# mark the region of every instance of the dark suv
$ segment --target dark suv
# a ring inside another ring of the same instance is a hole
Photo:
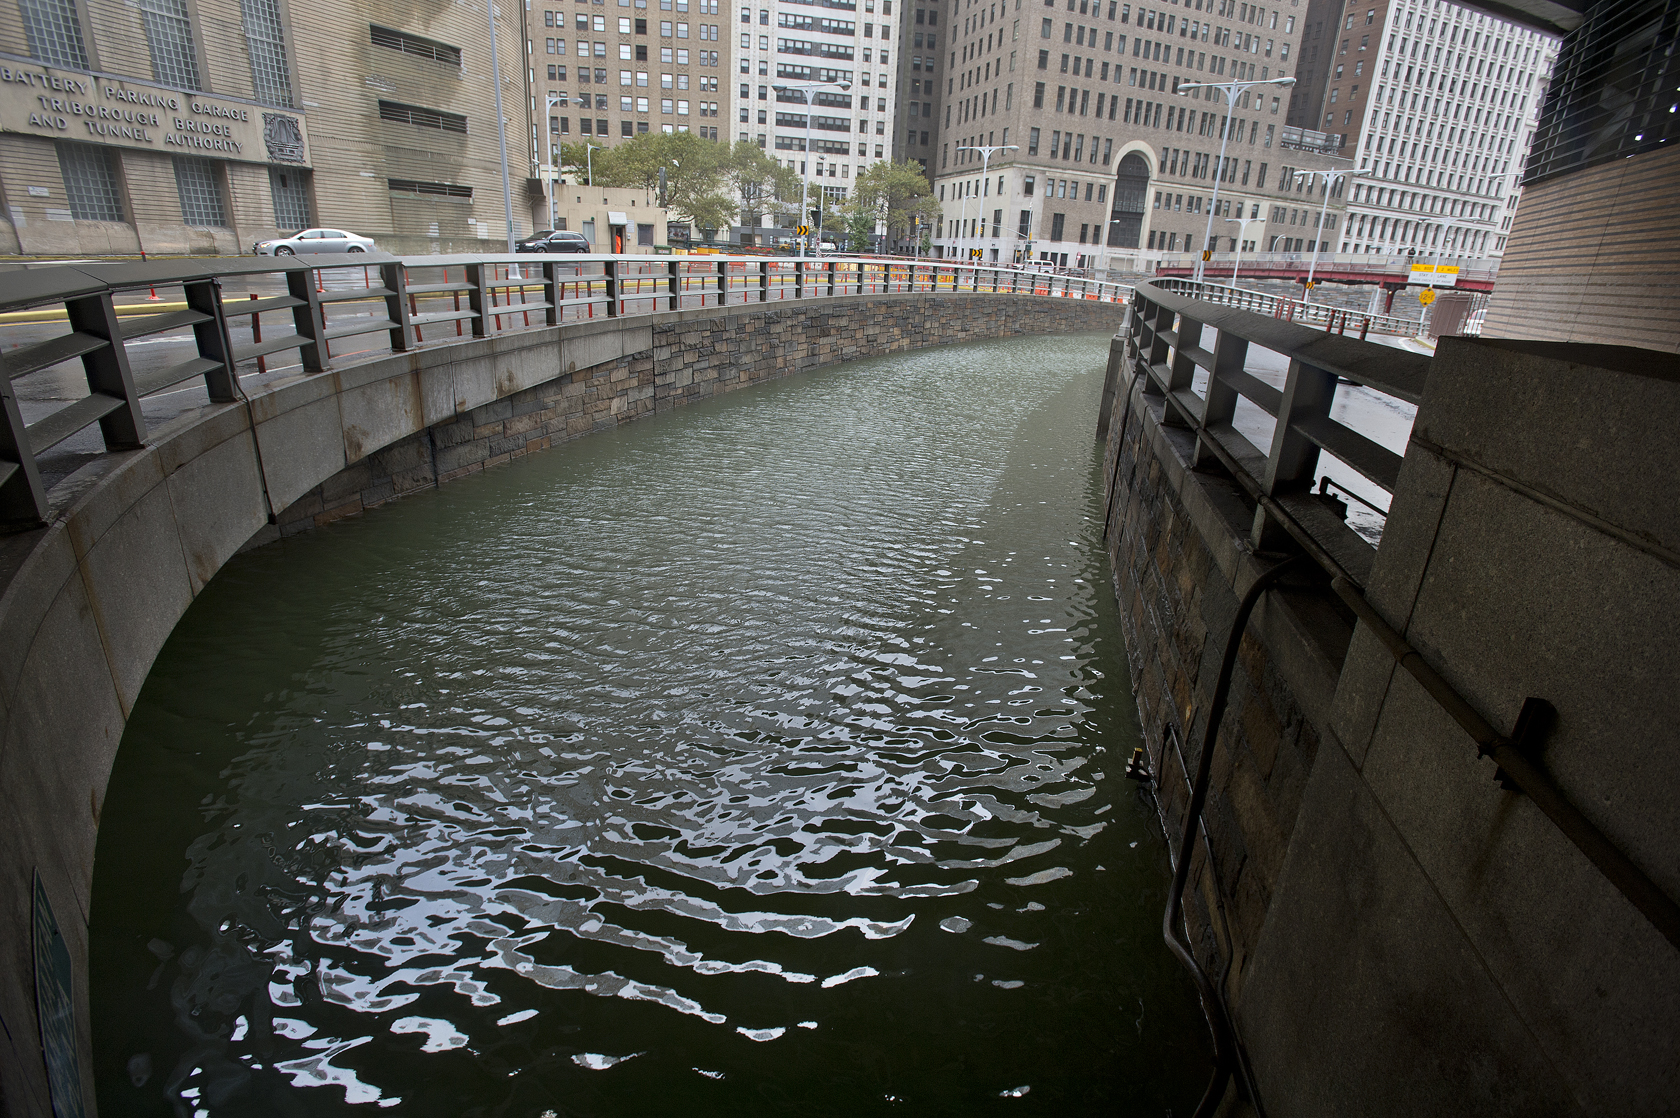
[[[582,233],[569,231],[549,231],[538,232],[518,242],[515,249],[519,252],[549,252],[588,253],[592,251],[592,246]]]

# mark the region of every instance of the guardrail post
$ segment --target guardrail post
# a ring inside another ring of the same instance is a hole
[[[1169,405],[1162,415],[1163,426],[1191,427],[1201,429],[1200,408],[1194,408],[1180,399],[1179,392],[1191,394],[1196,370],[1196,363],[1186,349],[1200,346],[1204,325],[1181,312],[1178,316],[1177,343],[1173,349],[1166,388],[1169,396]],[[1169,312],[1168,325],[1172,321]]]
[[[326,369],[323,341],[325,328],[323,311],[313,269],[305,267],[288,270],[286,274],[288,293],[303,304],[292,308],[295,332],[306,341],[298,346],[302,366],[306,372],[320,372]]]
[[[218,362],[219,368],[206,371],[204,375],[207,391],[212,402],[233,402],[241,397],[232,357],[232,346],[222,299],[222,283],[218,276],[206,280],[182,285],[189,308],[209,316],[212,321],[195,323],[193,329],[196,345],[201,358]]]
[[[389,331],[391,348],[395,352],[407,351],[415,346],[415,333],[407,296],[406,281],[406,268],[399,260],[379,265],[383,287],[389,292],[384,298],[387,309],[388,319],[397,325]]]
[[[770,261],[766,259],[759,262],[759,302],[768,302],[770,283]]]
[[[725,261],[720,261],[717,265],[717,293],[718,297],[717,306],[728,306],[729,282],[729,264]]]
[[[827,296],[831,298],[835,296],[837,263],[831,259],[827,264],[827,276],[828,280],[827,289]]]
[[[1294,358],[1290,363],[1288,376],[1284,387],[1262,484],[1267,495],[1276,495],[1279,491],[1312,485],[1319,456],[1318,446],[1295,429],[1303,419],[1327,417],[1334,399],[1336,376]]]
[[[604,265],[605,284],[607,299],[607,308],[606,312],[609,317],[617,317],[620,313],[620,297],[621,285],[619,275],[619,261],[616,257],[606,261]]]
[[[15,466],[9,477],[0,478],[0,523],[33,526],[45,522],[49,508],[45,491],[17,402],[4,356],[0,353],[0,467],[10,463]]]
[[[464,273],[468,288],[469,307],[472,312],[471,325],[473,336],[479,338],[488,336],[491,332],[487,293],[484,285],[485,267],[483,263],[475,262],[464,265]]]
[[[796,258],[794,262],[795,276],[795,299],[804,298],[805,268],[805,260]]]
[[[668,264],[669,309],[675,311],[680,308],[681,280],[678,258],[673,257]]]
[[[1192,468],[1200,465],[1213,456],[1204,445],[1207,429],[1215,427],[1229,427],[1233,421],[1236,402],[1240,393],[1222,377],[1229,373],[1240,373],[1245,370],[1249,341],[1230,330],[1220,330],[1214,351],[1213,367],[1210,371],[1209,380],[1198,436],[1192,455]]]
[[[550,326],[559,325],[561,321],[561,301],[563,286],[559,278],[558,263],[546,259],[541,265],[544,300],[548,305],[545,317],[545,324]]]
[[[143,446],[146,434],[146,425],[122,340],[111,292],[106,290],[98,294],[65,301],[71,330],[101,338],[107,344],[81,357],[90,391],[124,400],[125,406],[98,420],[106,447],[111,450]]]
[[[1171,328],[1175,314],[1170,309],[1146,299],[1141,299],[1142,312],[1140,317],[1149,330],[1149,344],[1146,351],[1142,344],[1138,346],[1139,359],[1146,363],[1148,374],[1143,379],[1143,390],[1146,395],[1158,397],[1165,395],[1165,386],[1160,380],[1156,367],[1167,363],[1169,344],[1160,332]]]

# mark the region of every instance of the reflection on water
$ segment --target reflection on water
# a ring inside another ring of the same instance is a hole
[[[196,603],[160,657],[126,733],[100,834],[95,890],[94,1000],[101,1106],[117,1114],[318,1115],[359,1105],[418,1115],[855,1114],[902,1107],[918,1114],[967,1114],[998,1107],[1069,1113],[1187,1113],[1207,1068],[1198,1010],[1158,939],[1165,870],[1144,809],[1119,773],[1136,733],[1099,539],[1097,451],[1091,436],[1107,339],[1088,335],[957,347],[847,364],[579,442],[234,561]]]

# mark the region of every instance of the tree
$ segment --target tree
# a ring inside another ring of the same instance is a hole
[[[648,132],[623,141],[610,148],[596,148],[593,155],[593,183],[597,186],[642,189],[650,202],[660,199],[671,218],[709,230],[728,226],[737,206],[726,190],[725,176],[731,153],[725,145],[702,138],[694,132],[658,133]],[[587,165],[585,143],[566,143],[561,146],[561,164],[583,177]]]
[[[737,141],[731,149],[725,163],[724,178],[727,186],[739,200],[741,225],[757,228],[765,214],[781,212],[772,202],[798,198],[799,176],[768,155],[753,142]]]
[[[856,238],[856,229],[861,229],[867,219],[871,235],[876,224],[884,224],[889,239],[908,239],[914,221],[919,218],[923,225],[931,226],[942,212],[918,163],[880,161],[859,172],[854,182],[853,194],[848,206],[848,231]]]

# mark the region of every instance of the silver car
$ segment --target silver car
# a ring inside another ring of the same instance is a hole
[[[252,247],[256,255],[293,255],[299,253],[360,253],[375,249],[375,243],[371,238],[361,237],[343,230],[324,228],[310,228],[288,237],[256,242]]]

